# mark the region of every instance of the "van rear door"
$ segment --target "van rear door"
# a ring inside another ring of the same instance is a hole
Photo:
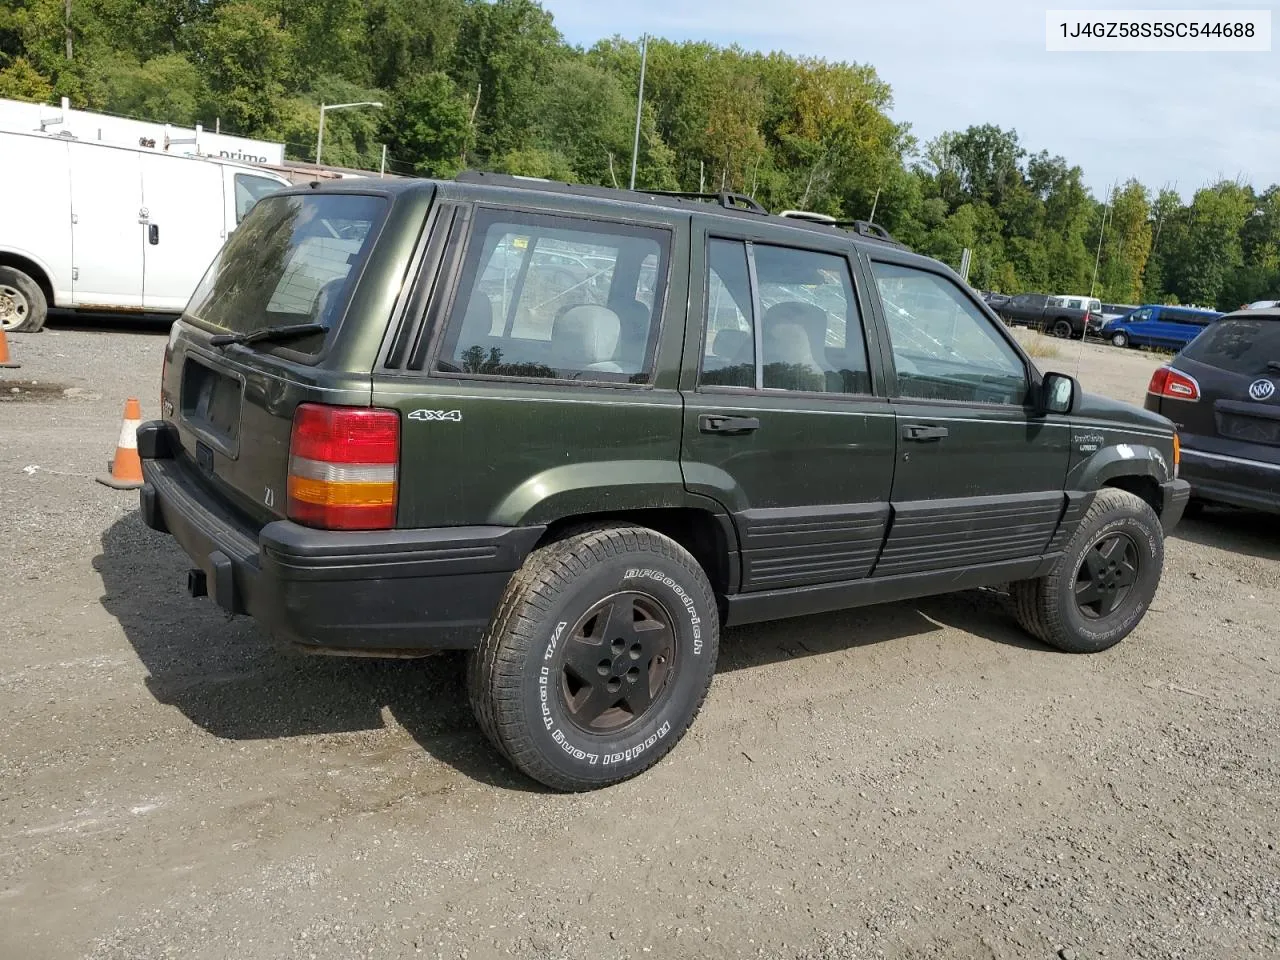
[[[142,306],[144,228],[139,224],[143,214],[141,178],[141,154],[138,150],[87,143],[70,143],[69,147],[74,268],[72,284],[75,306],[96,306],[138,308]]]
[[[198,286],[172,340],[164,386],[164,417],[178,428],[183,453],[193,461],[199,477],[261,523],[286,516],[291,430],[296,407],[303,402],[366,407],[370,404],[372,362],[399,292],[399,284],[360,283],[361,274],[404,277],[413,244],[390,244],[394,249],[382,253],[376,246],[393,199],[386,195],[308,191],[269,196],[258,203],[216,257]],[[315,328],[303,335],[279,332],[304,323]]]
[[[222,168],[217,164],[194,158],[161,154],[141,155],[143,205],[146,210],[144,256],[143,307],[148,310],[180,312],[185,306],[201,275],[225,240]]]

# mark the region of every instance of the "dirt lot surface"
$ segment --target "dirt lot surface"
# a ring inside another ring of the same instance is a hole
[[[229,620],[183,591],[188,563],[171,541],[142,527],[133,495],[93,483],[114,447],[124,397],[134,393],[154,416],[164,331],[133,327],[102,332],[61,325],[43,334],[9,337],[21,370],[0,372],[0,544],[0,957],[252,960],[444,957],[1094,958],[1275,956],[1280,949],[1280,627],[1280,522],[1255,515],[1213,511],[1183,525],[1169,544],[1163,586],[1144,624],[1116,649],[1091,657],[1064,656],[1025,638],[991,594],[971,593],[729,631],[709,700],[690,735],[652,772],[616,788],[581,796],[549,795],[505,768],[481,739],[461,692],[459,658],[404,662],[307,658],[274,649],[250,620]],[[1087,387],[1139,401],[1156,358],[1106,347],[1059,344],[1043,367],[1078,372]]]

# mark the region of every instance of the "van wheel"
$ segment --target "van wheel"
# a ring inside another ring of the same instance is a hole
[[[1011,583],[1010,592],[1016,619],[1026,631],[1051,646],[1074,654],[1106,650],[1128,635],[1142,619],[1159,585],[1163,562],[1164,540],[1160,522],[1149,505],[1135,494],[1112,487],[1099,491],[1055,568],[1044,578]]]
[[[1126,333],[1118,331],[1111,335],[1110,340],[1111,344],[1116,347],[1123,348],[1129,346],[1129,339]]]
[[[1059,319],[1052,325],[1051,332],[1053,336],[1065,339],[1071,338],[1073,334],[1072,327],[1069,321],[1063,319]]]
[[[565,791],[590,790],[623,781],[646,770],[675,746],[698,713],[710,685],[718,650],[718,609],[710,584],[696,560],[676,542],[647,528],[624,526],[584,531],[534,551],[514,575],[485,636],[468,660],[467,686],[476,719],[489,740],[517,769],[550,788]]]
[[[36,282],[24,272],[10,266],[0,266],[0,327],[7,332],[37,332],[43,327],[47,314],[47,303],[44,293]]]

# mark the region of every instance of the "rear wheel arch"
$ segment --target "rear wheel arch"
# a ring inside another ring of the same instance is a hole
[[[703,569],[717,597],[721,598],[736,586],[738,575],[736,532],[727,516],[697,507],[659,507],[589,513],[563,517],[550,523],[534,549],[567,538],[585,530],[629,525],[645,527],[669,537],[690,553]]]

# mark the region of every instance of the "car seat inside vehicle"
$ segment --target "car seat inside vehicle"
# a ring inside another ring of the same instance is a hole
[[[551,366],[563,373],[571,371],[591,371],[609,373],[623,373],[623,367],[615,360],[621,333],[621,320],[615,312],[606,307],[588,304],[574,306],[556,318],[551,337]]]

